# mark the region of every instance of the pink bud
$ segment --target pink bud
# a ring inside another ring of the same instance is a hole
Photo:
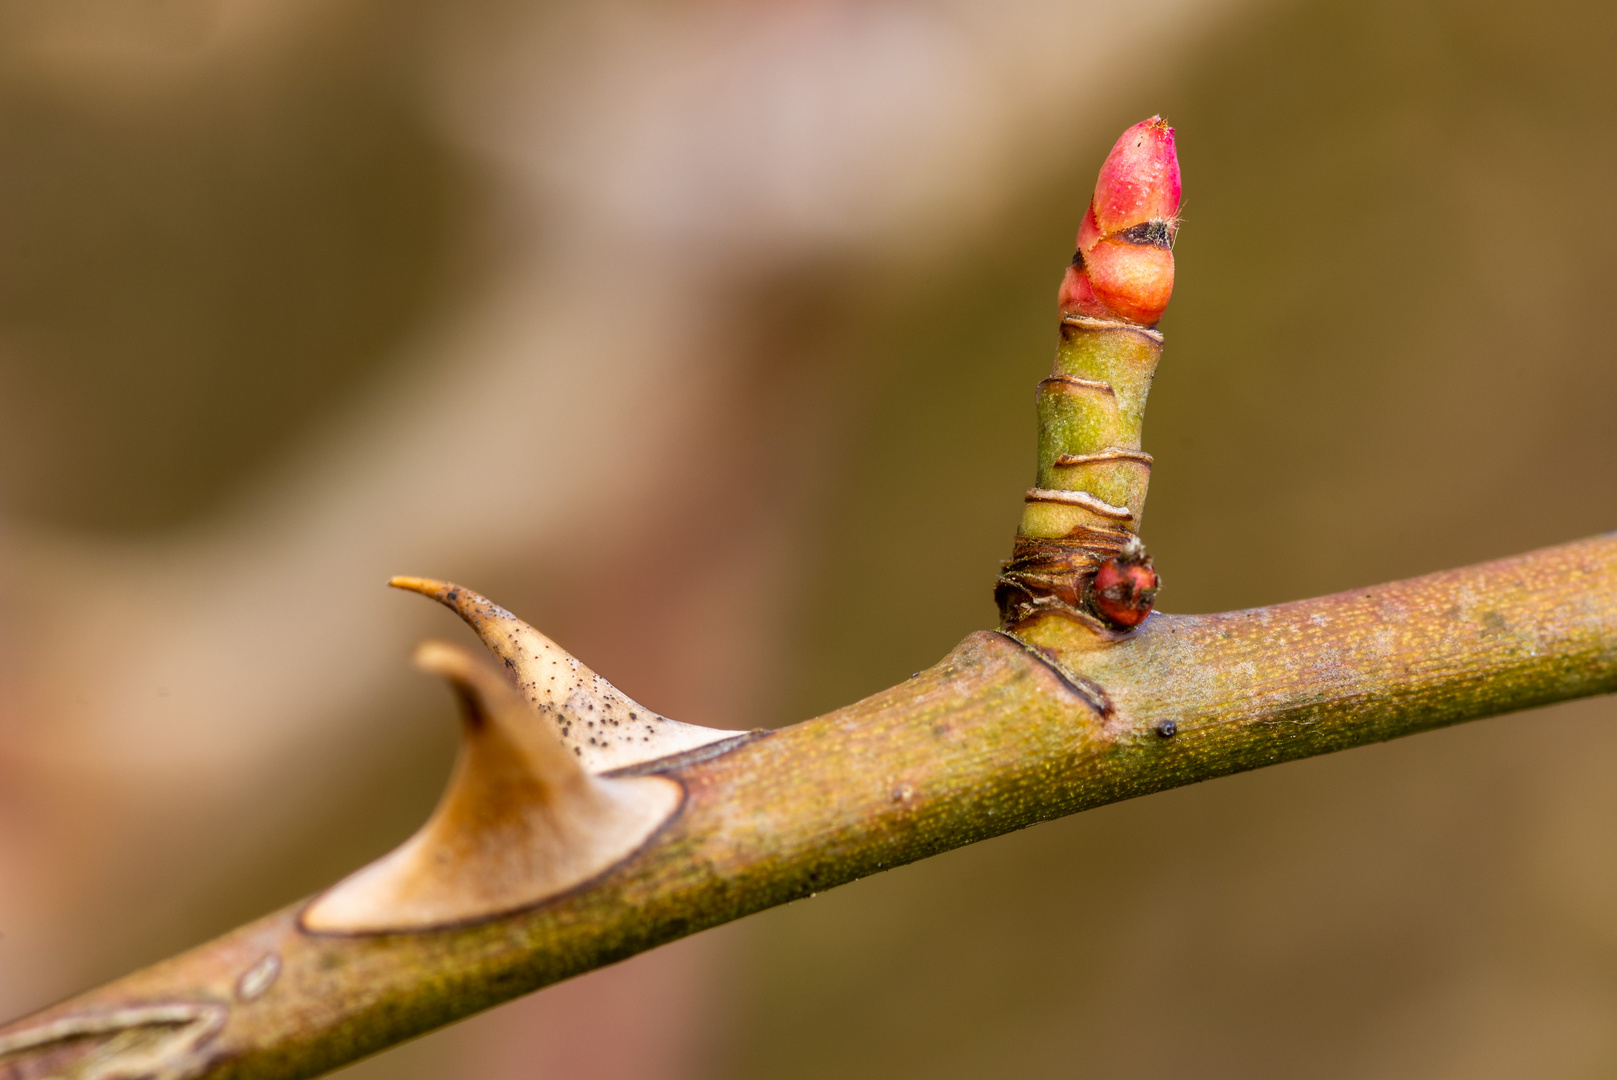
[[[1158,116],[1130,127],[1116,143],[1101,168],[1095,194],[1078,230],[1076,255],[1065,276],[1057,299],[1064,313],[1101,318],[1119,318],[1151,327],[1160,319],[1171,295],[1174,275],[1171,245],[1177,233],[1181,183],[1173,130]]]

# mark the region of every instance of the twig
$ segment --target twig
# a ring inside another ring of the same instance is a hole
[[[685,791],[681,810],[646,845],[594,881],[523,911],[477,923],[409,933],[323,934],[304,929],[300,903],[194,950],[0,1030],[0,1078],[125,1076],[133,1055],[162,1077],[309,1077],[494,1004],[708,927],[891,867],[1065,814],[1200,780],[1561,700],[1617,690],[1617,534],[1492,563],[1302,602],[1209,616],[1154,615],[1125,641],[1100,642],[1083,626],[1051,616],[1016,640],[1000,632],[976,632],[934,668],[863,702],[693,761],[676,757],[626,771],[672,779]]]

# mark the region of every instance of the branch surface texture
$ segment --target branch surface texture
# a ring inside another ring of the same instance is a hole
[[[435,816],[404,846],[323,893],[174,958],[0,1029],[0,1080],[313,1076],[499,1002],[715,925],[916,859],[1081,810],[1226,774],[1617,688],[1617,533],[1481,565],[1274,607],[1194,617],[1151,612],[1157,577],[1136,535],[1151,462],[1138,443],[1146,390],[1163,342],[1152,328],[1170,292],[1180,177],[1170,128],[1156,117],[1126,132],[1106,162],[1061,293],[1062,335],[1054,376],[1039,387],[1040,465],[1013,554],[998,585],[1002,627],[973,634],[933,668],[857,704],[776,732],[727,732],[676,723],[638,705],[507,610],[464,588],[427,579],[394,579],[445,604],[475,629],[502,667],[439,642],[423,647],[417,662],[448,679],[462,703],[462,756]]]

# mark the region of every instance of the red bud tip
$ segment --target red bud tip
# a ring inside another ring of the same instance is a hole
[[[1094,196],[1078,230],[1076,255],[1065,277],[1058,297],[1062,312],[1153,325],[1159,320],[1171,296],[1173,281],[1172,243],[1177,232],[1181,182],[1173,129],[1158,116],[1132,126],[1120,137],[1101,168]]]
[[[1159,115],[1135,125],[1123,133],[1102,165],[1094,194],[1093,212],[1102,233],[1108,235],[1154,220],[1176,222],[1181,196],[1181,178],[1173,130]]]

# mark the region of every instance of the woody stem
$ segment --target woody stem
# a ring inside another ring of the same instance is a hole
[[[979,631],[927,672],[867,700],[784,730],[632,768],[677,781],[686,794],[681,812],[632,856],[588,883],[533,907],[477,922],[414,932],[325,933],[308,930],[298,904],[170,960],[0,1029],[0,1075],[19,1080],[61,1075],[64,1063],[98,1045],[91,1075],[280,1080],[312,1076],[490,1005],[705,928],[906,862],[1079,810],[1221,775],[1617,688],[1617,535],[1608,535],[1488,564],[1276,607],[1208,616],[1157,615],[1128,637],[1108,641],[1066,616],[1044,612],[1009,635]]]

